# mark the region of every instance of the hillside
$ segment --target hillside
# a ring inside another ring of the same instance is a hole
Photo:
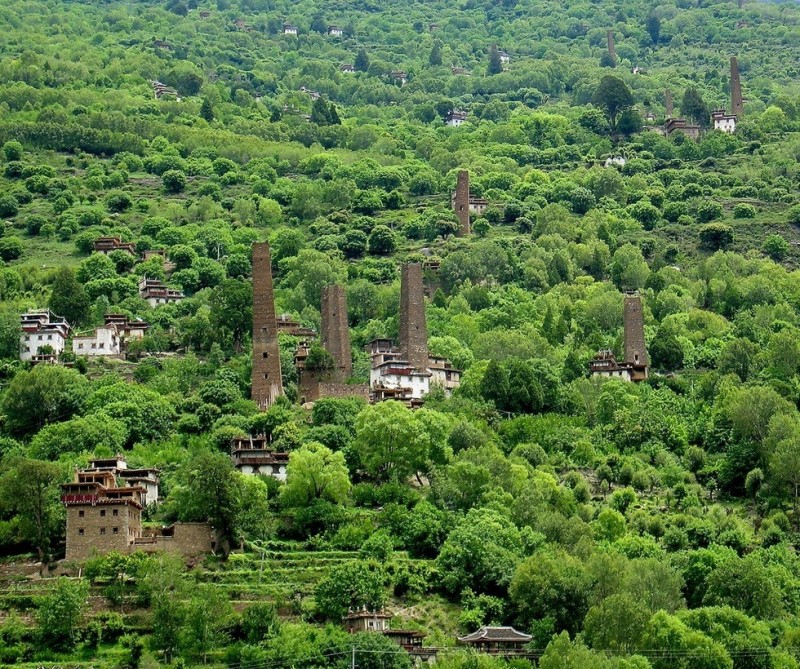
[[[406,669],[433,656],[443,669],[674,669],[792,669],[800,664],[800,342],[800,6],[795,2],[624,1],[559,3],[546,0],[341,2],[265,0],[6,0],[0,7],[0,501],[0,666],[96,668],[182,666]],[[403,360],[415,323],[402,322],[401,267],[421,263],[429,365],[391,372],[427,384],[422,398],[368,404],[363,398],[385,361]],[[251,393],[252,372],[277,359],[253,339],[253,244],[269,241],[277,316],[282,395],[265,410]],[[333,284],[344,287],[352,351],[345,373],[324,340],[321,301]],[[714,130],[714,110],[732,112],[731,57],[737,58],[744,102],[732,133]],[[516,628],[512,650],[457,641],[485,626]],[[469,173],[470,234],[464,234],[450,197],[463,170]],[[308,373],[319,374],[336,396],[306,403]],[[434,361],[458,384],[452,395],[432,380]],[[271,469],[246,475],[260,445]],[[370,622],[395,634],[345,631]],[[612,359],[616,376],[589,373]]]

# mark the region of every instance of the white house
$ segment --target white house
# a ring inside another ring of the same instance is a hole
[[[55,316],[47,309],[31,311],[21,315],[20,320],[21,331],[20,336],[20,360],[33,362],[54,361],[65,349],[71,326],[63,319]]]
[[[169,288],[159,280],[144,278],[139,281],[139,296],[150,304],[152,308],[163,304],[176,303],[184,298],[183,292]]]
[[[283,26],[283,34],[286,35],[297,36],[298,32],[298,28],[291,24],[285,23]]]
[[[508,53],[504,51],[499,51],[498,53],[500,60],[501,64],[508,64],[510,61],[510,57]]]
[[[340,72],[348,74],[352,74],[356,72],[354,65],[350,64],[344,64],[340,66]]]
[[[343,37],[344,33],[342,29],[334,25],[328,26],[328,35],[335,37]]]
[[[445,121],[446,125],[450,127],[459,127],[466,121],[467,117],[467,113],[462,111],[453,110],[446,115]]]
[[[79,334],[73,337],[72,346],[73,351],[76,355],[83,356],[120,356],[120,338],[117,331],[117,327],[113,324],[107,324],[85,334]]]
[[[621,156],[616,156],[612,157],[608,157],[604,163],[604,167],[624,167],[626,163],[626,159]]]
[[[731,134],[735,133],[736,128],[737,116],[732,114],[727,114],[725,110],[721,109],[722,110],[714,110],[711,115],[715,130]]]

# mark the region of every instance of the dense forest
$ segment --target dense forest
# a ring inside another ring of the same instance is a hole
[[[346,632],[341,619],[352,610],[386,611],[391,628],[418,632],[442,669],[795,669],[800,665],[800,107],[800,4],[714,0],[456,0],[4,0],[0,5],[0,646],[0,666],[121,668],[181,666],[407,669],[416,661],[385,634]],[[270,242],[277,312],[319,332],[322,288],[345,285],[353,355],[353,385],[370,379],[369,340],[398,337],[401,264],[426,263],[428,348],[464,372],[452,397],[434,387],[420,407],[342,397],[301,404],[294,358],[298,337],[280,334],[284,395],[264,412],[250,399],[253,303],[251,245]],[[219,539],[215,553],[188,562],[168,553],[103,552],[84,562],[66,560],[62,486],[93,459],[119,455],[133,468],[160,470],[160,502],[143,510],[146,527],[209,521]],[[47,308],[80,333],[100,326],[110,312],[150,326],[120,357],[80,356],[68,346],[53,365],[20,361],[21,314]],[[623,355],[623,296],[633,290],[642,297],[651,374],[642,384],[590,377],[589,363],[600,349]],[[285,481],[237,472],[229,455],[232,439],[263,436],[288,459]],[[455,640],[486,626],[510,626],[532,637],[517,658],[475,653]],[[460,170],[469,170],[472,194],[489,202],[463,237],[450,200]],[[745,104],[733,134],[713,130],[710,113],[731,107],[729,59],[737,57]],[[154,308],[139,295],[143,277],[163,282],[186,298]],[[662,133],[670,91],[675,114],[700,127],[700,139]],[[101,237],[117,237],[135,251],[94,252]],[[459,128],[445,123],[454,111],[466,114]]]

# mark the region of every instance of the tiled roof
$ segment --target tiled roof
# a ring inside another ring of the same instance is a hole
[[[463,637],[459,637],[459,641],[463,643],[496,642],[527,642],[531,640],[531,636],[518,631],[509,626],[497,627],[488,627],[484,626],[475,632]]]

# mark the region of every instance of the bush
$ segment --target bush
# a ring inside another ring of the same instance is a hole
[[[703,200],[698,202],[695,208],[695,214],[700,222],[706,223],[721,218],[723,214],[723,209],[720,204],[711,200]]]
[[[18,161],[22,158],[23,148],[22,144],[19,141],[7,141],[3,146],[3,153],[6,160],[10,162],[14,161]]]
[[[795,205],[789,210],[788,215],[788,222],[795,225],[800,225],[800,205]]]
[[[643,200],[631,205],[628,209],[631,216],[642,224],[645,229],[649,230],[653,228],[660,218],[660,211],[647,201]]]
[[[744,203],[736,204],[733,210],[733,215],[735,219],[751,219],[755,218],[756,214],[756,210],[754,206],[750,204]]]
[[[789,244],[784,238],[776,234],[767,237],[762,246],[762,251],[772,259],[778,261],[785,258],[789,251]]]
[[[126,192],[110,192],[105,201],[109,211],[116,213],[121,213],[127,211],[132,205],[132,199]]]
[[[23,247],[21,240],[16,237],[8,237],[0,239],[0,257],[5,261],[10,261],[18,258],[22,255]]]
[[[8,195],[0,196],[0,218],[10,218],[16,216],[19,210],[19,202],[14,196]]]
[[[179,193],[183,191],[187,182],[186,175],[182,172],[178,170],[169,170],[162,175],[162,182],[164,189],[167,193]]]
[[[723,224],[715,223],[703,226],[699,233],[701,244],[706,248],[712,250],[724,249],[732,243],[734,238],[734,233],[731,227]]]

